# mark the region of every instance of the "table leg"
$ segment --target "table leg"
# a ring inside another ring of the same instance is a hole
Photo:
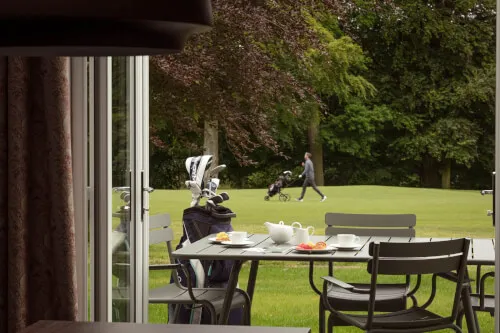
[[[238,281],[239,274],[243,263],[244,262],[240,260],[235,260],[232,268],[229,279],[228,284],[226,288],[226,293],[223,305],[223,308],[219,318],[219,325],[227,325],[228,323],[229,314],[231,309],[232,301]]]
[[[468,331],[470,333],[479,333],[479,329],[477,324],[476,317],[472,308],[472,306],[470,298],[470,285],[462,287],[462,304],[464,309],[464,313],[466,320]]]
[[[259,261],[252,261],[251,264],[248,281],[247,288],[247,294],[249,295],[251,302],[253,299],[253,297],[257,275],[259,263]]]

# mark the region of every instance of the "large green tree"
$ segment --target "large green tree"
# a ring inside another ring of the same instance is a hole
[[[423,186],[450,187],[452,165],[470,166],[486,156],[492,156],[493,149],[491,145],[493,132],[494,94],[495,16],[495,2],[491,0],[470,1],[466,0],[449,0],[429,1],[415,0],[393,1],[376,1],[354,0],[345,3],[349,10],[343,23],[344,30],[357,41],[372,60],[369,78],[379,91],[374,104],[385,106],[391,113],[392,125],[384,132],[385,154],[393,160],[409,161],[417,168]]]

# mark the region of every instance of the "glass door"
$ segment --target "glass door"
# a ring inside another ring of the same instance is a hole
[[[94,232],[90,236],[93,241],[93,253],[90,258],[93,262],[93,274],[94,320],[99,321],[128,322],[143,322],[146,292],[142,282],[147,280],[144,257],[148,253],[143,244],[147,244],[146,209],[148,184],[147,180],[148,154],[144,153],[144,146],[149,141],[142,138],[147,134],[148,119],[147,114],[148,86],[142,82],[147,82],[148,74],[146,57],[108,57],[94,59],[94,123],[88,134],[94,138],[90,167],[94,170],[93,195],[91,205],[94,209],[92,225]]]
[[[111,270],[111,275],[108,279],[111,283],[111,320],[125,322],[144,322],[147,315],[147,260],[148,233],[147,228],[147,207],[148,195],[151,190],[148,186],[148,138],[148,96],[148,57],[112,57],[111,62],[111,151],[111,220],[107,223],[111,229],[108,246],[108,250],[111,254],[111,261],[107,268]]]

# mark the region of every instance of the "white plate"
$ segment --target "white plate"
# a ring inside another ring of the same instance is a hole
[[[210,242],[219,244],[223,242],[225,241],[223,241],[217,240],[216,237],[212,237],[208,239]],[[250,239],[246,238],[246,242],[247,241]]]
[[[248,240],[246,240],[240,243],[234,243],[231,241],[224,241],[220,243],[223,245],[225,245],[231,247],[243,247],[250,246],[254,244],[255,244],[255,242]]]
[[[297,247],[294,248],[295,251],[301,253],[306,253],[310,254],[315,253],[319,254],[324,253],[328,253],[334,250],[334,248],[330,246],[328,246],[324,249],[304,249]]]
[[[208,239],[210,242],[215,243],[221,243],[222,241],[216,239],[216,237],[212,237]]]
[[[360,248],[361,248],[362,244],[355,244],[347,246],[342,246],[339,244],[333,244],[331,245],[337,249],[342,250],[356,250]]]

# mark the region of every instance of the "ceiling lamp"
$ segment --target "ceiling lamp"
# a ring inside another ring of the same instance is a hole
[[[190,35],[208,30],[212,23],[211,0],[38,0],[3,0],[0,9],[0,55],[12,56],[121,56],[166,54],[182,50],[186,41]]]

